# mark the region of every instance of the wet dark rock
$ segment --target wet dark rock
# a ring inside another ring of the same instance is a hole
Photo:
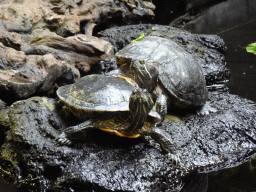
[[[140,36],[142,31],[143,31],[145,35],[154,35],[164,37],[173,41],[184,48],[188,52],[191,54],[201,58],[204,62],[203,69],[204,75],[206,76],[206,80],[208,88],[212,90],[217,90],[225,88],[225,84],[229,79],[229,70],[225,67],[226,63],[224,55],[227,49],[223,40],[219,36],[215,35],[203,35],[193,34],[183,30],[168,26],[149,24],[143,24],[139,25],[130,25],[119,27],[114,27],[106,30],[97,34],[102,39],[109,41],[114,47],[115,51],[117,51],[121,49],[132,41]]]
[[[256,103],[227,93],[211,92],[210,97],[211,105],[216,108],[219,112],[200,117],[194,111],[182,110],[171,110],[164,123],[163,129],[171,134],[172,140],[177,146],[178,152],[183,160],[181,163],[182,167],[175,167],[161,151],[159,145],[149,138],[130,139],[118,137],[98,130],[88,132],[82,139],[76,141],[70,146],[58,146],[55,139],[64,128],[81,122],[73,116],[66,114],[55,100],[42,97],[34,97],[14,103],[10,108],[9,115],[11,126],[3,146],[0,160],[1,168],[5,180],[16,183],[22,189],[29,191],[37,190],[42,191],[47,189],[52,191],[73,190],[78,191],[85,188],[89,191],[164,191],[182,188],[187,186],[203,190],[207,184],[207,175],[202,175],[201,179],[191,183],[189,179],[190,172],[206,173],[228,168],[242,163],[250,159],[256,152],[255,130],[256,124]]]
[[[99,38],[110,42],[114,47],[115,52],[116,52],[124,47],[130,43],[131,43],[131,41],[139,37],[140,36],[142,31],[143,31],[145,35],[147,35],[152,31],[152,27],[156,25],[148,24],[140,24],[138,25],[129,25],[118,27],[113,27],[109,29],[107,29],[98,33],[97,35]]]
[[[66,114],[62,114],[60,106],[54,100],[41,97],[34,97],[27,100],[18,101],[11,106],[9,114],[12,127],[6,138],[6,142],[2,148],[1,167],[5,174],[4,179],[13,182],[30,191],[36,188],[40,191],[45,189],[60,190],[70,189],[77,190],[85,187],[89,191],[95,190],[99,191],[108,190],[133,191],[145,191],[153,187],[158,187],[153,184],[161,184],[164,178],[167,182],[165,187],[179,185],[178,177],[182,172],[174,167],[164,154],[141,139],[128,139],[119,137],[100,131],[93,131],[87,134],[84,140],[73,144],[71,147],[63,146],[58,146],[55,140],[61,130],[68,126],[68,121],[74,117],[64,118]],[[51,173],[53,169],[55,174]],[[169,174],[168,178],[164,177]]]
[[[191,114],[187,111],[177,111],[173,110],[174,115],[180,112],[180,116],[186,126],[174,125],[165,127],[166,131],[170,130],[170,127],[174,127],[171,133],[174,133],[174,129],[179,130],[180,127],[188,129],[179,136],[179,134],[173,134],[174,137],[188,137],[186,143],[180,145],[181,154],[185,155],[187,152],[182,150],[187,150],[191,152],[189,159],[192,160],[195,158],[194,164],[197,165],[198,157],[203,161],[208,161],[213,166],[200,168],[198,172],[205,172],[214,171],[242,164],[244,162],[249,160],[255,153],[256,136],[255,127],[256,122],[255,118],[256,104],[249,100],[228,93],[210,92],[209,97],[211,104],[211,106],[218,110],[216,113],[210,113],[209,115],[199,116],[195,114]],[[220,161],[224,160],[224,163],[216,164],[215,160]]]
[[[34,55],[25,55],[25,53],[21,51],[16,51],[15,49],[6,47],[0,42],[1,57],[0,66],[0,92],[2,93],[0,96],[1,99],[9,102],[18,99],[25,98],[31,95],[36,92],[41,92],[48,91],[52,86],[56,82],[60,79],[65,79],[65,81],[71,83],[79,77],[79,73],[77,69],[71,65],[61,61],[59,61],[51,54],[47,54],[42,56]]]
[[[112,70],[113,70],[117,69],[117,65],[115,61],[115,57],[112,57],[109,61],[105,61],[103,60],[95,64],[93,68],[93,72],[91,73],[101,74],[105,74]]]

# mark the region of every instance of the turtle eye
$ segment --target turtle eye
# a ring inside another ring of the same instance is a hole
[[[145,63],[145,61],[144,60],[140,60],[139,63],[144,65]]]

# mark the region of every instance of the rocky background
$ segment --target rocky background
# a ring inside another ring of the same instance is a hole
[[[194,0],[184,6],[186,1],[153,1],[131,0],[39,0],[35,1],[25,0],[5,0],[0,2],[0,109],[1,146],[0,169],[4,180],[15,184],[20,191],[178,191],[182,189],[188,191],[207,191],[208,179],[208,173],[238,165],[250,159],[255,153],[255,138],[256,128],[255,115],[256,107],[254,102],[229,94],[225,84],[229,78],[229,72],[226,67],[225,56],[226,48],[223,40],[215,35],[198,35],[168,26],[155,25],[160,16],[155,17],[155,13],[164,8],[170,8],[171,13],[163,16],[168,20],[176,18],[171,25],[182,26],[187,22],[192,20],[203,10],[199,9],[207,2]],[[88,134],[84,142],[79,142],[70,147],[57,145],[55,138],[65,128],[80,121],[72,115],[67,116],[62,110],[56,99],[55,91],[60,86],[74,82],[82,76],[94,73],[105,73],[116,68],[113,57],[115,53],[140,35],[142,31],[147,35],[160,35],[176,42],[191,54],[201,58],[204,62],[203,67],[208,89],[211,90],[209,101],[218,111],[207,116],[199,116],[193,111],[178,110],[169,113],[163,128],[172,135],[172,139],[177,145],[183,160],[180,167],[174,166],[162,152],[157,144],[149,138],[142,138],[133,140],[121,138],[97,131]],[[186,8],[179,13],[174,11],[181,5]],[[215,1],[206,1],[210,4]]]
[[[153,11],[155,7],[152,3],[146,1],[142,2],[132,1],[115,1],[111,0],[103,1],[57,1],[45,1],[41,0],[37,1],[22,0],[20,1],[3,1],[0,5],[0,30],[1,35],[0,42],[1,56],[0,67],[1,71],[0,78],[0,84],[1,98],[8,103],[18,99],[26,98],[35,93],[48,91],[56,81],[61,81],[68,84],[73,82],[82,75],[88,74],[92,69],[94,64],[102,60],[108,60],[114,53],[111,44],[107,42],[91,36],[94,29],[102,25],[115,20],[119,20],[120,24],[132,23],[137,19],[142,20],[154,17]]]

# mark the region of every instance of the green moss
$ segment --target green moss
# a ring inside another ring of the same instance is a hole
[[[170,122],[174,123],[176,125],[185,124],[182,120],[182,119],[177,116],[172,115],[168,114],[167,115],[163,123],[164,124],[168,124]]]
[[[0,158],[3,163],[1,164],[0,169],[1,173],[3,177],[6,181],[13,182],[15,185],[17,181],[17,179],[16,181],[17,175],[16,170],[15,168],[17,164],[17,152],[12,149],[14,148],[10,148],[6,142],[2,147],[1,157]]]
[[[30,44],[42,44],[40,42],[42,39],[42,37],[36,37],[30,41]]]
[[[199,51],[198,53],[199,55],[203,55],[205,53],[203,51]]]
[[[40,36],[36,37],[28,43],[31,45],[44,45],[51,48],[52,49],[56,49],[56,45],[58,45],[60,47],[64,47],[63,42],[65,42],[65,39],[61,38],[63,37],[52,35],[48,35],[50,36]],[[68,47],[67,45],[65,48]]]
[[[46,98],[42,98],[42,100],[48,108],[52,111],[53,111],[55,107],[54,106],[53,104],[49,103],[47,99]]]
[[[31,39],[30,44],[42,45],[46,45],[51,44],[51,43],[60,41],[60,38],[55,36],[42,36],[38,37],[35,37],[32,41]]]

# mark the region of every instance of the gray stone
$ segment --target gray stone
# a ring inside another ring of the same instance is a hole
[[[48,91],[52,86],[58,79],[67,77],[67,81],[74,82],[79,76],[78,70],[74,67],[64,62],[58,60],[51,54],[47,54],[42,56],[34,55],[25,55],[25,53],[21,51],[16,51],[15,49],[6,47],[0,42],[0,51],[1,55],[0,68],[0,91],[5,94],[1,94],[0,98],[4,100],[15,99],[19,99],[28,97],[37,91],[40,92]]]
[[[105,23],[117,18],[123,23],[134,22],[139,22],[139,20],[148,19],[152,19],[154,15],[153,11],[156,7],[149,1],[121,1],[107,0],[103,1],[99,0],[75,1],[64,0],[60,1],[50,1],[46,0],[32,1],[25,0],[21,1],[8,1],[3,4],[0,4],[0,18],[3,19],[4,27],[8,32],[29,33],[35,29],[42,29],[47,28],[61,36],[67,37],[68,36],[74,35],[82,31],[88,35],[92,35],[94,27]]]
[[[32,54],[43,55],[49,53],[53,54],[59,60],[64,61],[69,64],[76,67],[82,75],[86,74],[90,71],[94,64],[98,63],[100,61],[108,61],[112,57],[114,53],[112,45],[108,42],[100,39],[96,37],[79,34],[80,35],[73,36],[66,38],[60,37],[62,36],[53,35],[39,36],[31,40],[29,44],[23,44],[21,48],[22,51],[27,54]]]

